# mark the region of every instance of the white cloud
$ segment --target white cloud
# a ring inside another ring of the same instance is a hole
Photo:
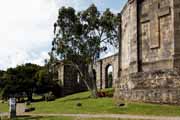
[[[40,55],[38,59],[36,59],[29,61],[29,62],[41,65],[41,66],[45,64],[43,64],[44,62],[44,60],[49,58],[49,56],[47,52],[44,52],[40,53]]]
[[[0,69],[4,69],[8,67],[14,67],[18,64],[22,64],[28,62],[30,62],[42,65],[47,55],[43,55],[48,52],[51,46],[51,42],[53,37],[53,22],[55,21],[57,14],[57,7],[54,0],[3,0],[1,1],[0,2]]]
[[[5,69],[9,67],[15,67],[16,65],[23,64],[27,62],[30,62],[42,65],[44,61],[48,56],[47,53],[51,47],[51,42],[53,38],[53,24],[55,21],[57,16],[58,10],[61,6],[69,6],[73,7],[77,10],[81,10],[85,9],[94,2],[98,5],[104,5],[103,0],[0,0],[0,69]]]
[[[92,1],[93,0],[56,0],[56,1],[58,5],[58,7],[65,6],[67,7],[70,6],[76,9],[77,11],[82,10],[88,7],[90,3],[91,5]]]

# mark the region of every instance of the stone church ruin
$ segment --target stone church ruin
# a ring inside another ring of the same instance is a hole
[[[101,89],[107,88],[114,87],[115,83],[115,82],[118,78],[118,58],[119,54],[117,54],[101,59],[99,59],[94,65],[94,71],[95,78],[97,85],[98,88]],[[63,95],[70,94],[82,91],[87,90],[87,89],[84,84],[82,80],[79,79],[78,72],[70,66],[64,65],[62,65],[64,64],[60,62],[55,66],[57,66],[58,74],[58,78],[61,82],[63,89]],[[112,81],[109,81],[108,76],[108,67],[111,66],[112,66]]]
[[[121,12],[121,25],[119,31],[121,35],[120,44],[119,54],[114,55],[103,59],[98,60],[94,66],[94,72],[97,76],[95,78],[97,82],[98,88],[108,88],[107,71],[106,69],[110,65],[112,65],[113,70],[112,74],[113,78],[113,86],[115,89],[114,98],[117,100],[125,100],[146,102],[157,103],[180,104],[180,0],[128,0],[128,1]],[[68,76],[74,76],[72,75],[66,75],[73,73],[65,71],[68,70],[61,66],[58,70],[59,75],[59,79],[63,81],[64,84],[74,84],[74,87],[70,86],[69,85],[70,91],[74,91],[78,84],[70,82]],[[78,90],[84,89],[84,85],[78,87]],[[74,80],[78,83],[78,79]]]

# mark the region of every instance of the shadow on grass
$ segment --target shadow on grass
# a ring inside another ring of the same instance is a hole
[[[80,97],[68,99],[64,100],[61,101],[63,102],[72,101],[85,100],[90,99],[92,97],[90,96],[86,97],[78,98]]]
[[[38,98],[40,99],[32,99],[31,103],[35,102],[39,102],[46,101],[42,98]],[[29,101],[27,100],[20,100],[22,101],[17,101],[17,103],[25,103]]]
[[[40,99],[34,99],[33,98],[32,103],[35,102],[41,102],[46,101],[42,98],[38,98]]]

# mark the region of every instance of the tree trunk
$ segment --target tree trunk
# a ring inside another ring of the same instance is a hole
[[[32,92],[28,91],[26,92],[28,99],[28,101],[32,101]]]
[[[81,78],[84,82],[86,86],[91,93],[91,95],[93,98],[97,98],[98,97],[97,92],[98,92],[97,89],[96,80],[94,80],[95,76],[94,78],[93,69],[93,63],[89,65],[80,64],[82,65],[73,64],[74,68],[75,66],[76,68],[79,72],[79,74]]]
[[[87,72],[85,75],[85,79],[83,79],[85,84],[90,92],[91,92],[91,96],[94,98],[95,98],[99,97],[97,95],[97,90],[94,85],[94,82],[92,81],[94,81],[91,76],[91,73]]]
[[[93,72],[93,64],[94,63],[90,64],[90,70],[89,68],[90,72],[89,70],[90,78],[90,80],[92,84],[92,95],[95,99],[96,98],[98,97],[97,92],[98,92],[96,82],[97,81],[93,78],[95,78],[95,76]]]

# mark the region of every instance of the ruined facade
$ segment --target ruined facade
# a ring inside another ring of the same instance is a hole
[[[101,89],[107,88],[112,87],[108,85],[109,81],[108,80],[108,69],[111,65],[112,67],[112,86],[114,87],[116,79],[117,81],[118,79],[118,54],[114,54],[114,55],[101,59],[96,62],[94,66],[94,70],[96,73],[96,80],[97,86],[100,90]]]
[[[93,67],[94,69],[94,73],[95,77],[94,79],[96,80],[97,86],[100,89],[108,88],[113,86],[114,88],[115,83],[118,79],[118,54],[114,54],[114,55],[101,59],[100,59],[95,63]],[[59,61],[56,66],[57,68],[56,67],[58,74],[57,79],[61,82],[62,88],[62,96],[78,92],[87,90],[87,89],[83,81],[81,80],[80,79],[77,70],[71,66],[64,65],[62,60],[61,62]],[[109,86],[109,82],[110,82],[108,78],[108,69],[111,65],[112,67],[112,81],[111,81],[112,86]]]
[[[96,78],[98,88],[104,88],[108,87],[107,74],[107,67],[112,64],[113,70],[113,86],[115,89],[114,98],[117,100],[125,100],[147,102],[157,103],[180,104],[180,0],[128,0],[128,1],[124,8],[121,12],[121,25],[119,30],[121,35],[120,44],[119,54],[114,55],[100,60],[95,63],[94,68],[94,73],[96,74]],[[62,82],[66,89],[71,91],[70,94],[73,91],[84,90],[84,86],[76,80],[77,77],[72,78],[72,76],[77,76],[74,72],[70,71],[63,66],[59,67],[59,78]],[[73,81],[74,79],[75,83]]]
[[[61,91],[61,96],[63,96],[79,92],[87,90],[87,89],[85,85],[82,80],[79,79],[81,78],[79,78],[77,70],[71,66],[67,65],[65,65],[64,66],[63,61],[59,61],[56,65],[57,72],[58,74],[57,73],[58,77],[57,75],[58,80],[60,83],[62,88]]]
[[[160,103],[164,103],[179,104],[180,102],[180,43],[180,0],[129,0],[121,13],[121,25],[120,29],[121,35],[120,46],[121,44],[120,55],[120,74],[119,80],[116,81],[115,86],[115,92],[114,97],[118,100],[122,99],[126,100],[147,102]]]

